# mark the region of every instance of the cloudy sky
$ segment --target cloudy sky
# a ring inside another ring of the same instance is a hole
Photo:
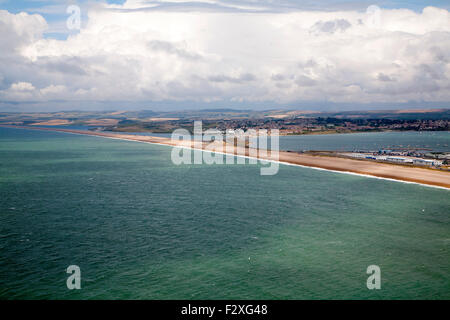
[[[450,107],[450,0],[384,0],[380,1],[350,0],[260,0],[192,0],[42,1],[0,0],[0,111],[34,111],[143,109],[166,110],[202,108],[252,108],[256,109],[285,108],[336,110]]]

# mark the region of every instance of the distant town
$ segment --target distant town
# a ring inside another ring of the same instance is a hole
[[[278,129],[281,135],[321,134],[334,133],[340,133],[390,131],[448,131],[450,120],[436,120],[384,119],[343,119],[332,117],[324,117],[306,118],[298,117],[300,118],[276,119],[272,118],[258,119],[235,119],[215,121],[209,121],[203,122],[210,128],[212,127],[224,133],[228,130],[233,130],[240,129],[244,130],[253,129]]]

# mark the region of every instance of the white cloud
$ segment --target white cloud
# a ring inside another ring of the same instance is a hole
[[[34,97],[34,93],[36,89],[31,83],[25,82],[16,82],[18,83],[13,83],[8,90],[4,90],[0,91],[0,96],[4,96],[7,100],[20,101],[26,101],[33,98]]]
[[[17,83],[13,83],[11,86],[11,91],[16,91],[22,92],[27,91],[31,91],[35,90],[34,86],[30,83],[26,82],[19,82]]]
[[[152,9],[157,3],[148,1],[134,0],[122,6],[115,5],[91,8],[86,26],[78,34],[72,35],[66,40],[44,39],[42,34],[48,26],[40,15],[12,14],[0,10],[0,47],[9,49],[0,51],[0,100],[12,101],[60,99],[70,101],[180,101],[192,100],[201,102],[220,101],[267,102],[294,103],[300,101],[320,101],[354,103],[371,103],[421,101],[450,101],[450,15],[447,10],[429,7],[418,13],[408,10],[382,10],[376,23],[366,12],[349,11],[335,12],[305,11],[249,13],[241,11]],[[225,5],[222,1],[209,0],[203,3]],[[26,94],[15,87],[28,87]]]
[[[30,15],[26,13],[21,13],[14,15],[4,10],[0,10],[0,47],[1,57],[4,57],[14,53],[16,49],[17,49],[30,44],[35,41],[41,38],[43,33],[48,27],[44,18],[39,15]]]

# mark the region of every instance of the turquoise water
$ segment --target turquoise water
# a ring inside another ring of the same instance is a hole
[[[276,176],[260,176],[259,165],[173,165],[170,159],[171,147],[52,132],[0,128],[0,299],[326,299],[450,299],[450,202],[449,191],[427,187],[283,165]],[[74,264],[81,267],[82,290],[66,289],[66,267]],[[366,285],[366,268],[373,263],[381,268],[381,290],[367,290]]]

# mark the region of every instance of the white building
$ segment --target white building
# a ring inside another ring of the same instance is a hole
[[[413,159],[413,163],[416,164],[422,165],[437,166],[441,166],[443,163],[443,161],[431,159]]]
[[[386,158],[387,161],[403,163],[413,163],[413,160],[411,159],[405,158],[403,157],[389,156],[387,157]]]

